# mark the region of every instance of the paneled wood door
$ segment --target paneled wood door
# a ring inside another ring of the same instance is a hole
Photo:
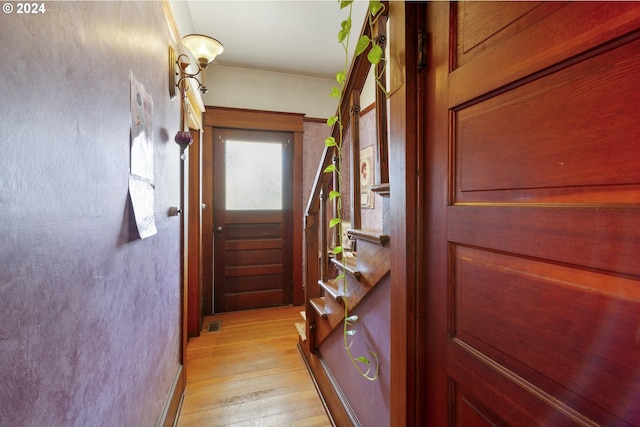
[[[427,25],[430,43],[425,108],[427,192],[425,244],[427,269],[425,274],[426,332],[425,422],[432,426],[639,426],[640,420],[640,7],[639,3],[475,2],[432,2],[428,7]]]
[[[216,312],[234,311],[283,305],[292,303],[291,235],[292,231],[292,134],[288,132],[279,132],[213,128],[214,179],[214,303]]]

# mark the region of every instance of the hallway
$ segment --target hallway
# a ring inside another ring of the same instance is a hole
[[[331,425],[315,388],[297,348],[298,336],[294,323],[301,321],[300,312],[302,307],[284,307],[278,308],[227,313],[207,317],[203,324],[205,329],[200,336],[189,341],[187,352],[187,383],[185,396],[177,427],[256,426],[327,426]],[[220,329],[216,332],[205,332],[211,321],[220,321]]]

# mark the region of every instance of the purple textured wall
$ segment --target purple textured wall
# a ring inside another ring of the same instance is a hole
[[[171,140],[178,126],[178,103],[168,98],[166,69],[169,32],[161,2],[45,2],[46,12],[38,14],[0,14],[0,124],[0,390],[0,426],[156,426],[180,360],[180,218],[167,218],[167,208],[180,202],[180,168],[178,147]],[[154,100],[153,124],[155,183],[155,211],[158,234],[142,241],[138,238],[128,196],[130,70],[144,86]]]
[[[353,338],[352,354],[356,357],[363,355],[371,358],[367,350],[375,351],[379,360],[379,378],[374,382],[361,377],[349,359],[344,348],[342,328],[335,329],[332,333],[322,344],[320,350],[322,355],[359,420],[362,426],[371,426],[380,427],[391,426],[390,415],[390,349],[390,277],[388,274],[350,314],[357,314],[359,318],[354,327],[357,331]]]

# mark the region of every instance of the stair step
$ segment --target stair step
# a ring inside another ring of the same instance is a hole
[[[318,298],[314,298],[309,300],[309,301],[311,305],[318,314],[318,315],[324,319],[325,319],[329,316],[325,310],[324,306],[324,302],[325,298],[324,297],[320,297]]]
[[[318,283],[320,287],[324,290],[326,296],[327,295],[328,295],[333,299],[339,303],[342,303],[343,299],[342,295],[340,295],[338,289],[331,284],[332,283],[321,281],[323,280],[319,280]]]
[[[387,196],[387,198],[390,194],[390,184],[388,183],[382,183],[375,185],[371,186],[371,191],[375,192],[380,195],[383,196]]]
[[[302,310],[304,311],[300,311],[300,314],[304,321],[305,320],[306,322],[306,311]]]
[[[356,268],[356,257],[343,257],[341,260],[333,258],[331,260],[332,263],[337,266],[340,270],[344,270],[348,274],[356,279],[360,278],[361,274]]]
[[[302,322],[297,322],[299,323],[295,323],[295,326],[302,340],[302,341],[306,341],[306,324]]]
[[[378,230],[356,229],[350,229],[349,232],[354,238],[367,241],[378,244],[383,246],[387,244],[389,240],[389,236],[385,234]]]

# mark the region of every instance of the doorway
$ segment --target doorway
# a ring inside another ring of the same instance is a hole
[[[286,149],[289,156],[291,179],[287,182],[291,187],[292,196],[289,212],[286,212],[291,222],[290,239],[284,243],[289,253],[288,261],[291,271],[292,290],[291,295],[293,305],[302,305],[304,300],[302,269],[302,236],[304,228],[303,215],[302,185],[304,118],[304,114],[261,111],[211,106],[207,106],[203,115],[202,160],[197,172],[197,179],[201,182],[202,194],[202,209],[201,248],[202,270],[200,301],[202,309],[201,315],[206,316],[218,311],[214,306],[214,242],[218,224],[214,225],[214,210],[218,205],[214,198],[220,196],[214,187],[214,139],[213,135],[215,130],[247,130],[286,133],[291,136],[291,142]],[[198,303],[195,299],[190,301],[189,305]]]
[[[212,133],[213,169],[212,181],[214,209],[208,211],[212,218],[213,232],[206,238],[213,239],[213,312],[225,312],[278,306],[292,303],[291,237],[292,229],[292,132],[286,132],[214,128]]]

